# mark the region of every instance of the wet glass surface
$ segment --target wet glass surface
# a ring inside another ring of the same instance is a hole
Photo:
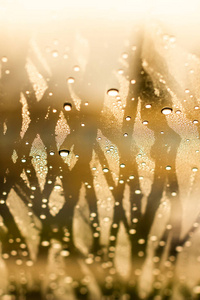
[[[200,144],[199,140],[200,92],[199,24],[198,15],[200,4],[196,1],[187,2],[173,1],[114,1],[98,3],[87,1],[76,1],[72,3],[61,1],[16,1],[0,1],[0,12],[0,230],[0,300],[29,299],[65,300],[86,299],[94,300],[171,299],[200,299],[200,233],[199,229],[200,215],[199,197],[200,193]]]

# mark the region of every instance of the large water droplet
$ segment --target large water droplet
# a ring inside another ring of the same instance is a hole
[[[67,102],[65,103],[64,103],[63,107],[65,111],[71,111],[72,109],[72,104]]]
[[[114,97],[118,95],[119,93],[120,92],[116,89],[109,89],[107,92],[108,95]]]
[[[161,112],[162,114],[167,115],[171,114],[172,112],[172,108],[166,107],[162,109]]]
[[[70,151],[65,149],[61,149],[63,150],[59,150],[59,155],[62,157],[67,157],[69,155]]]

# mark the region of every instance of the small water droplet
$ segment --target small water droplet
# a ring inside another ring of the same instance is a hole
[[[135,194],[141,194],[141,190],[135,190]]]
[[[174,113],[179,114],[182,112],[179,110],[178,110]]]
[[[128,136],[128,133],[124,133],[123,136],[126,137]]]
[[[25,163],[26,161],[25,157],[24,159],[23,157],[21,160],[22,163]]]
[[[128,115],[125,119],[126,121],[130,121],[131,119],[130,115],[129,117]]]
[[[67,79],[68,83],[74,83],[75,79],[74,81],[74,78],[70,77]]]
[[[72,109],[72,104],[68,102],[64,103],[63,107],[65,111],[71,111]]]
[[[130,229],[129,232],[131,234],[135,234],[136,232],[136,230],[134,229]]]
[[[138,242],[138,244],[143,245],[141,244],[145,244],[145,239],[139,239]]]
[[[147,108],[151,108],[153,106],[150,104],[146,104],[145,107]]]
[[[189,94],[188,93],[191,91],[189,89],[185,89],[185,93]]]
[[[59,150],[59,155],[62,157],[67,157],[69,155],[70,151],[65,149],[61,149],[63,150]]]
[[[199,123],[198,120],[193,120],[193,124],[195,124]]]
[[[166,107],[162,109],[161,112],[162,114],[167,115],[171,114],[172,112],[172,108]]]
[[[138,219],[137,218],[133,218],[132,221],[134,224],[138,223]]]
[[[103,171],[105,173],[109,172],[109,169],[108,168],[104,168]]]
[[[198,170],[198,168],[197,167],[193,167],[192,170],[193,172],[197,172]]]
[[[106,223],[110,221],[110,218],[108,217],[104,217],[103,221]]]
[[[118,95],[119,93],[120,92],[116,89],[109,89],[107,92],[108,95],[114,97]]]
[[[42,214],[44,215],[40,215],[40,219],[44,220],[45,218],[46,220],[46,215]]]
[[[136,82],[137,81],[133,79],[132,81],[131,79],[131,84],[135,84]]]
[[[146,120],[142,122],[142,124],[147,125],[148,123],[148,121]]]
[[[123,53],[122,56],[123,59],[127,59],[128,58],[128,54],[127,53]]]
[[[125,168],[125,164],[123,163],[121,164],[120,165],[121,168]]]
[[[118,69],[118,74],[123,74],[124,72],[121,68],[119,71]]]
[[[54,50],[53,52],[52,50],[52,56],[55,58],[59,57],[58,56],[58,51]]]
[[[171,194],[174,198],[177,194],[176,192],[172,192]]]
[[[54,186],[55,191],[56,190],[60,190],[61,189],[61,185],[58,184]]]
[[[43,247],[48,247],[50,243],[48,242],[50,241],[42,241],[41,244]]]
[[[2,62],[6,63],[8,61],[7,57],[3,56],[5,57],[2,57],[1,61],[2,59]]]
[[[171,170],[171,166],[168,165],[168,167],[167,165],[165,169],[167,170]]]
[[[54,151],[50,151],[50,155],[52,156],[56,154],[55,153]]]

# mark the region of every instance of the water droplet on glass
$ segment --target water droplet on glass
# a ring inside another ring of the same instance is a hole
[[[142,124],[147,125],[148,123],[148,121],[146,120],[142,122]]]
[[[165,170],[166,169],[167,170],[171,170],[171,166],[166,166]]]
[[[131,79],[131,84],[135,84],[136,82],[137,81],[133,79],[132,81]]]
[[[131,119],[130,115],[129,117],[128,115],[125,119],[127,120],[125,121],[130,121]]]
[[[178,110],[177,109],[176,114],[180,114],[181,112],[182,111]]]
[[[198,122],[198,120],[193,120],[193,124],[197,124]]]
[[[128,54],[127,53],[123,53],[122,56],[123,59],[127,59],[128,58]]]
[[[26,161],[25,157],[24,159],[23,157],[21,160],[22,163],[25,163]]]
[[[105,173],[109,172],[109,169],[108,168],[104,168],[103,171]]]
[[[136,230],[134,229],[130,229],[129,232],[131,234],[135,234],[136,232]]]
[[[118,95],[119,93],[120,92],[116,89],[109,89],[107,92],[108,95],[114,97]]]
[[[161,112],[162,114],[167,115],[171,114],[172,112],[172,108],[166,107],[162,109]]]
[[[171,194],[174,198],[177,194],[176,192],[172,192]]]
[[[110,218],[108,217],[104,217],[103,221],[106,223],[110,221]]]
[[[125,168],[125,164],[123,163],[121,164],[120,165],[121,168]]]
[[[52,53],[52,55],[55,59],[56,58],[58,57],[58,51],[54,50]]]
[[[132,221],[134,224],[138,223],[138,219],[137,218],[133,218]]]
[[[197,167],[193,167],[192,170],[193,172],[197,172],[198,170],[198,168]]]
[[[74,81],[74,78],[70,77],[67,79],[68,83],[74,83],[75,79]]]
[[[139,239],[138,242],[138,244],[143,245],[141,244],[145,244],[145,239]]]
[[[55,191],[56,190],[60,190],[61,189],[61,185],[58,185],[58,184],[54,186]]]
[[[188,93],[191,91],[189,89],[185,89],[185,93],[189,94]]]
[[[118,69],[118,74],[123,74],[124,72],[121,68],[119,71]]]
[[[43,247],[48,247],[50,243],[48,242],[50,241],[42,241],[41,244]]]
[[[72,104],[68,102],[64,103],[63,107],[65,111],[71,111],[72,109]]]
[[[64,59],[68,59],[68,54],[64,54],[63,57]]]
[[[40,215],[40,219],[44,220],[45,218],[46,220],[46,215]]]
[[[135,194],[141,194],[141,190],[135,190]]]
[[[54,151],[50,151],[50,155],[52,156],[56,153]]]
[[[1,61],[2,59],[2,62],[6,63],[8,61],[7,57],[3,56],[5,57],[2,57]]]
[[[153,106],[150,104],[146,104],[145,107],[147,108],[151,108]]]
[[[61,149],[63,150],[59,150],[59,155],[62,157],[67,157],[69,155],[70,151],[65,149]]]
[[[78,66],[74,66],[74,71],[76,72],[80,71],[80,67]]]

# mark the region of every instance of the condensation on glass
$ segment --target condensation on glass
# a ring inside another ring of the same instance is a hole
[[[200,8],[197,1],[132,1],[104,1],[100,3],[87,1],[20,1],[16,2],[11,0],[0,3],[0,184],[0,300],[26,299],[69,300],[82,299],[98,300],[167,299],[200,299],[200,233],[199,229],[200,159],[199,125],[200,117],[200,60],[198,31],[200,27],[198,15]]]

